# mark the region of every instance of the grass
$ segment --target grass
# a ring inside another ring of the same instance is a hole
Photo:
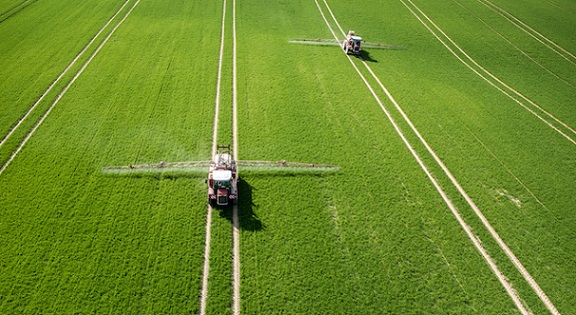
[[[345,27],[351,21],[357,21],[362,28],[362,23],[380,23],[385,26],[365,25],[367,40],[382,41],[385,37],[388,43],[410,47],[407,51],[371,51],[371,57],[379,62],[372,65],[392,88],[393,94],[397,95],[417,125],[447,163],[476,201],[492,216],[491,221],[498,221],[498,229],[508,241],[517,245],[526,233],[545,221],[562,225],[552,229],[570,238],[569,228],[571,223],[548,218],[546,210],[541,207],[533,200],[527,202],[525,211],[532,213],[526,217],[518,216],[518,211],[512,202],[500,200],[495,196],[497,189],[503,186],[515,192],[522,191],[518,196],[531,199],[526,190],[503,168],[501,163],[488,153],[481,143],[473,137],[479,137],[482,142],[485,134],[490,143],[486,147],[499,146],[508,146],[508,155],[512,160],[502,162],[512,168],[513,174],[519,174],[518,168],[524,169],[521,178],[533,182],[529,177],[536,176],[545,180],[559,191],[563,191],[561,201],[548,200],[544,203],[561,202],[565,204],[555,209],[570,208],[572,189],[569,183],[575,174],[564,168],[558,169],[572,154],[572,149],[545,126],[540,125],[532,117],[516,107],[504,107],[500,104],[513,104],[487,86],[450,56],[443,49],[432,37],[427,39],[427,33],[417,29],[422,28],[415,20],[414,31],[407,38],[405,9],[401,6],[373,9],[374,17],[367,15],[365,7],[357,6],[351,10],[349,4],[336,15],[346,17],[341,20]],[[346,161],[350,163],[350,154],[342,153],[348,151],[358,152],[358,147],[371,147],[387,152],[395,147],[401,150],[401,144],[393,145],[390,138],[380,144],[381,136],[367,136],[371,133],[358,126],[354,126],[351,122],[377,129],[382,128],[372,115],[383,115],[374,111],[366,117],[358,114],[363,111],[371,112],[362,102],[353,102],[357,99],[365,100],[367,96],[357,96],[362,87],[349,80],[348,87],[342,78],[351,78],[349,67],[341,71],[332,68],[345,68],[345,62],[328,64],[330,57],[325,47],[312,48],[307,46],[300,49],[290,47],[289,51],[283,50],[271,55],[278,59],[269,64],[285,64],[292,61],[292,66],[281,69],[283,80],[275,81],[279,73],[271,72],[262,80],[263,71],[258,71],[256,66],[252,64],[248,69],[258,74],[259,79],[257,84],[273,84],[259,82],[272,82],[281,88],[260,97],[262,101],[245,104],[250,111],[248,117],[256,126],[245,134],[253,134],[258,147],[274,148],[273,152],[283,152],[288,156],[299,155],[303,157],[313,156],[320,159],[328,157],[335,159],[339,156],[347,156]],[[303,29],[318,30],[321,26],[290,25],[290,35],[278,33],[276,37],[328,38],[329,34],[299,34]],[[360,134],[371,141],[348,149],[340,143],[346,137],[335,131],[335,125],[351,134]],[[392,189],[391,185],[372,194],[381,198],[370,198],[371,202],[356,200],[353,212],[357,213],[361,208],[378,209],[378,200],[390,200],[383,192]],[[542,242],[536,238],[530,238],[524,246],[514,246],[514,251],[528,257],[543,249]],[[515,283],[527,297],[534,310],[543,309],[535,297],[530,297],[532,291],[518,278]],[[273,103],[278,116],[274,118],[267,118],[274,115],[266,106],[258,116],[253,114],[255,103]],[[560,157],[552,158],[552,162],[544,166],[529,165],[552,157],[543,155],[550,150],[563,152]],[[337,115],[345,118],[335,120],[322,128],[319,120],[325,124],[331,120],[326,118],[330,108],[338,108]],[[543,255],[556,262],[566,263],[568,259],[552,251]],[[350,198],[353,185],[339,179],[337,186],[344,186],[346,198]],[[367,159],[372,153],[367,152],[356,165],[370,165],[380,162]],[[321,81],[310,86],[292,84],[291,79],[299,76],[300,81]],[[491,243],[489,251],[501,261],[506,261],[506,257],[501,257],[496,246]],[[555,175],[534,174],[531,170],[549,168]],[[535,151],[543,153],[542,159],[535,157],[514,162],[518,157],[534,155]],[[330,74],[324,75],[330,80],[324,84],[326,92],[317,86],[322,84],[322,74],[330,69]],[[322,95],[326,101],[322,102],[306,100],[311,95]],[[480,309],[486,309],[481,298],[471,303]],[[270,43],[272,36],[262,35],[263,39],[250,41]],[[482,226],[476,221],[472,221],[481,235],[488,237],[482,230]],[[344,103],[352,109],[348,114],[342,107],[337,107],[337,103]],[[553,283],[569,283],[558,274]],[[503,269],[509,274],[514,274],[513,268],[504,264]],[[294,96],[284,95],[282,91],[300,91]],[[567,253],[574,251],[569,243],[563,242]],[[559,185],[550,183],[559,176],[564,178]],[[362,175],[357,166],[352,174],[344,177]],[[348,307],[354,303],[349,300],[336,305],[344,305]],[[255,154],[252,158],[260,157],[260,149],[254,148]],[[366,180],[373,185],[379,179],[370,179],[369,174]],[[464,213],[468,220],[474,220],[474,214]],[[473,292],[478,285],[469,284],[474,290],[464,289],[465,292]],[[455,223],[433,221],[440,226]],[[563,271],[570,273],[572,269],[567,263]],[[528,266],[529,270],[545,270],[535,266]],[[414,176],[412,180],[427,181],[422,177]],[[388,12],[384,24],[381,12]],[[550,233],[551,238],[544,242],[554,243],[552,236],[555,233]],[[389,159],[407,161],[410,157]],[[353,15],[354,10],[362,11],[357,17]],[[470,130],[470,125],[485,131]],[[259,212],[274,212],[275,207]],[[518,153],[523,147],[527,152],[523,155]],[[340,150],[326,150],[327,145]],[[276,210],[286,216],[286,209]],[[530,264],[533,260],[525,258],[523,262]],[[533,213],[534,208],[539,209],[539,216]],[[563,299],[556,299],[555,303],[563,304]],[[414,91],[414,86],[427,88]],[[539,282],[547,282],[546,277],[541,277]],[[343,162],[343,170],[351,166]],[[303,65],[314,59],[313,65]],[[521,125],[517,123],[531,121],[532,123]],[[568,284],[564,294],[570,294]],[[393,23],[395,17],[403,22]],[[550,189],[546,183],[541,189]],[[545,290],[554,295],[554,289]],[[363,244],[361,238],[353,240]],[[571,305],[564,305],[565,309],[571,309]],[[460,201],[461,208],[466,208],[464,203]],[[391,305],[391,312],[398,311]],[[264,58],[259,58],[256,62],[263,62]],[[529,184],[532,190],[537,185]],[[378,172],[379,177],[388,178]],[[448,182],[444,180],[444,186],[449,186]],[[266,21],[265,16],[258,21]],[[341,163],[333,161],[322,161],[332,163]],[[294,188],[299,192],[304,188]],[[399,28],[395,34],[393,28]],[[290,54],[296,57],[290,60]],[[246,90],[250,93],[250,84]],[[355,183],[361,187],[364,183]],[[502,118],[515,117],[511,120]],[[310,204],[309,200],[301,203]],[[292,123],[298,119],[299,124]],[[361,230],[368,229],[362,225]],[[393,133],[389,129],[386,134]],[[337,194],[331,190],[329,194]],[[495,133],[495,126],[499,131]],[[498,145],[493,141],[499,141]]]
[[[571,209],[573,201],[572,181],[575,175],[570,167],[574,150],[567,141],[512,102],[503,97],[469,72],[462,71],[462,66],[431,37],[411,41],[415,45],[400,56],[396,54],[375,52],[375,58],[379,60],[373,67],[395,95],[400,95],[400,100],[410,117],[460,181],[492,222],[496,222],[498,231],[507,243],[511,243],[515,254],[526,257],[521,260],[532,274],[542,274],[536,279],[548,294],[556,295],[562,283],[564,293],[569,295],[573,269],[568,262],[570,258],[559,253],[567,253],[575,251],[568,242],[558,242],[558,239],[571,238],[573,224],[563,209]],[[489,67],[504,66],[497,52],[485,53],[490,43],[483,44],[490,34],[478,36],[479,31],[463,33],[467,23],[461,22],[457,27],[449,28],[448,22],[456,19],[446,17],[447,12],[458,11],[458,7],[449,9],[442,3],[425,9],[431,15],[438,14],[437,22],[453,37],[455,33],[463,38],[457,42],[465,47],[473,44],[479,47],[470,51],[474,55],[484,52],[485,59],[477,59]],[[519,210],[511,201],[498,200],[495,192],[504,187],[526,202]],[[525,188],[516,181],[506,168],[522,181],[547,207],[540,206]],[[562,107],[570,103],[561,97],[566,91],[559,93],[553,110],[562,113]],[[542,75],[533,73],[529,78],[509,77],[508,81],[513,85]],[[534,91],[549,89],[553,92],[559,84],[546,84],[536,85]],[[564,299],[558,298],[553,301],[567,310],[574,308]],[[403,39],[391,30],[387,35],[399,42]],[[390,21],[390,28],[398,27],[398,34],[407,34],[405,30]],[[503,54],[515,50],[503,44],[500,48]],[[552,249],[543,244],[553,244],[565,248],[560,251]],[[507,74],[522,73],[523,69],[508,70]],[[426,91],[414,91],[413,86],[427,87]],[[547,232],[537,238],[533,231]],[[411,33],[416,34],[418,29],[424,27],[416,25]],[[540,257],[541,264],[528,257]],[[495,154],[496,158],[489,153],[484,145]],[[526,70],[531,69],[532,64],[526,64]],[[541,229],[542,224],[551,227]],[[551,276],[551,272],[558,272],[556,276]],[[364,20],[373,20],[368,16]]]
[[[157,162],[161,160],[195,160],[209,156],[211,125],[213,90],[215,75],[210,63],[201,63],[218,44],[190,34],[205,23],[204,19],[190,20],[186,16],[202,11],[206,19],[211,19],[206,7],[181,2],[168,6],[142,2],[115,36],[61,101],[15,161],[3,174],[1,201],[2,206],[2,264],[0,313],[74,312],[151,313],[195,312],[198,308],[203,255],[205,212],[204,179],[181,177],[117,177],[101,174],[102,166]],[[189,51],[198,53],[191,59]],[[163,28],[156,27],[161,20]]]
[[[354,81],[349,68],[337,50],[291,45],[253,60],[244,69],[259,79],[248,81],[246,91],[249,96],[240,132],[245,143],[242,156],[261,159],[264,149],[273,148],[274,158],[309,160],[342,165],[342,175],[311,181],[307,177],[255,179],[252,183],[255,211],[266,229],[260,232],[243,233],[243,273],[250,283],[242,282],[246,313],[267,313],[277,309],[298,314],[306,307],[334,312],[379,312],[403,313],[418,309],[463,312],[490,308],[477,290],[485,280],[494,285],[486,296],[499,296],[496,309],[508,309],[506,297],[488,272],[480,283],[468,278],[472,271],[459,271],[455,277],[445,263],[439,250],[420,229],[422,222],[430,210],[420,202],[407,206],[414,200],[405,201],[407,192],[401,183],[418,181],[424,187],[411,188],[434,199],[434,192],[415,164],[410,164],[409,170],[397,162],[411,159],[388,124],[383,124],[381,110],[366,101],[370,96],[360,82]],[[286,32],[276,34],[277,39],[300,37],[311,38],[328,36],[319,19],[315,25],[289,25]],[[450,224],[458,236],[441,246],[450,247],[450,242],[467,242],[449,215],[428,223],[432,240],[438,243],[445,234],[441,226]],[[342,209],[343,226],[335,231],[332,208]],[[471,249],[472,270],[486,267]],[[260,40],[254,39],[249,43],[266,43],[270,52],[272,37],[264,34]],[[263,12],[258,21],[279,20],[272,12]],[[273,64],[291,64],[265,73],[258,68],[273,69]],[[254,96],[251,92],[252,83],[257,90],[270,92]],[[464,285],[475,287],[459,291],[458,278]],[[310,9],[310,16],[318,15],[314,7],[302,6]],[[301,34],[305,29],[322,31],[311,34]],[[402,220],[409,222],[412,229],[400,224]],[[304,298],[320,294],[322,299]],[[263,244],[286,244],[280,248],[276,245],[263,246]],[[339,283],[341,288],[332,288],[332,283]],[[283,306],[289,296],[290,305]],[[456,291],[444,291],[449,286]],[[338,269],[336,277],[330,272]],[[257,198],[258,191],[265,197]],[[279,87],[273,90],[267,85]],[[292,248],[304,248],[298,252]],[[277,7],[273,12],[283,11]]]
[[[0,62],[0,66],[3,70],[0,76],[0,87],[3,92],[0,96],[0,102],[11,107],[3,107],[0,113],[0,133],[3,137],[11,127],[23,116],[27,109],[33,105],[40,96],[83,48],[121,5],[114,1],[101,1],[97,5],[86,3],[76,3],[72,1],[41,1],[28,6],[16,15],[0,24],[0,30],[3,39],[0,45],[0,53],[3,57]],[[47,105],[43,104],[38,111],[42,112],[46,110]]]
[[[207,303],[206,310],[206,314],[226,313],[230,313],[232,304],[232,270],[231,257],[232,253],[231,248],[232,239],[231,216],[231,208],[217,209],[213,210],[212,220],[210,268]]]
[[[290,44],[292,38],[327,38],[331,36],[312,1],[266,2],[252,0],[237,2],[238,20],[239,156],[246,160],[279,160],[340,165],[336,172],[244,172],[240,169],[241,282],[242,314],[288,313],[372,314],[518,313],[515,306],[391,126],[361,80],[337,47]],[[210,153],[221,13],[221,3],[142,1],[4,173],[0,185],[0,313],[76,312],[83,313],[197,313],[203,264],[206,203],[204,178],[176,172],[127,175],[102,174],[105,166],[209,159]],[[344,28],[352,28],[368,41],[407,48],[403,50],[368,49],[371,66],[411,118],[416,126],[562,313],[574,309],[573,223],[575,149],[563,138],[463,66],[398,2],[366,1],[357,4],[336,0],[329,2]],[[571,102],[575,90],[548,74],[487,27],[478,17],[566,81],[573,83],[574,71],[476,1],[415,2],[470,54],[490,70],[574,126]],[[86,6],[61,2],[64,12],[77,12],[69,20],[39,16],[41,1],[0,24],[7,66],[22,52],[22,65],[33,58],[36,47],[57,56],[23,68],[7,68],[25,81],[42,74],[29,88],[8,76],[0,77],[6,103],[15,104],[10,110],[3,108],[0,126],[6,130],[76,52],[120,4],[107,1],[81,29],[72,26],[91,12]],[[214,211],[208,313],[231,312],[231,215],[228,208]],[[406,135],[533,312],[546,313],[543,306],[413,134]],[[497,3],[564,45],[574,45],[573,34],[564,32],[574,19],[538,19],[538,14],[561,16],[568,14],[549,4],[524,0],[516,4]],[[231,137],[231,37],[227,37],[219,141],[227,145]],[[20,48],[7,44],[16,40],[9,31],[18,25],[31,29]],[[40,25],[62,25],[65,36],[42,32]],[[410,129],[396,110],[390,110],[404,132]],[[571,3],[557,0],[557,7],[570,11]],[[71,44],[66,38],[80,38]]]

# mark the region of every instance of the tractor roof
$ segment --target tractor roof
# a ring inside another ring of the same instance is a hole
[[[352,39],[356,41],[361,41],[362,39],[362,37],[358,36],[351,36]]]
[[[231,180],[232,174],[233,173],[229,170],[214,170],[213,173],[213,179],[217,181],[222,181]]]

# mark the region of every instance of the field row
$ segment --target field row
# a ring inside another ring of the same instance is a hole
[[[289,38],[332,38],[313,1],[271,2],[249,0],[238,1],[239,159],[276,160],[338,164],[342,170],[331,174],[243,173],[240,185],[241,281],[242,314],[273,313],[518,313],[515,305],[420,168],[358,75],[337,47],[290,44]],[[204,178],[191,174],[120,176],[101,174],[101,166],[208,159],[210,155],[222,3],[142,1],[82,74],[0,178],[0,313],[70,312],[115,313],[193,313],[198,311],[203,261],[206,214]],[[371,67],[423,135],[562,314],[574,309],[574,223],[576,146],[470,70],[443,46],[401,1],[353,3],[335,0],[328,2],[344,28],[351,28],[368,41],[396,45],[405,49],[367,49]],[[547,49],[479,0],[440,1],[412,1],[477,62],[569,125],[576,126],[571,100],[576,92],[576,73],[568,61]],[[4,72],[0,73],[1,102],[15,107],[0,111],[0,133],[4,135],[124,2],[115,1],[81,4],[40,0],[0,24]],[[548,312],[466,203],[390,103],[384,102],[410,141],[533,313]],[[231,211],[218,209],[214,213],[207,313],[229,313],[231,305]],[[523,0],[522,5],[492,2],[509,11],[571,51],[575,51],[573,34],[563,32],[576,21],[566,17],[573,5],[563,0],[552,4]],[[231,140],[231,89],[223,88],[219,143]],[[63,87],[61,83],[11,143],[0,149],[4,160]],[[231,86],[231,52],[225,53],[223,87]],[[0,13],[17,3],[2,1]]]
[[[120,177],[101,174],[100,167],[166,160],[191,160],[209,157],[215,69],[212,54],[218,43],[196,32],[201,28],[210,33],[219,27],[209,22],[221,11],[215,3],[212,16],[208,7],[182,2],[168,7],[161,3],[142,2],[64,96],[19,155],[1,176],[2,232],[2,264],[0,313],[72,312],[153,313],[191,311],[198,309],[204,238],[205,206],[205,189],[203,177]],[[78,28],[76,35],[88,37],[95,33]],[[102,13],[101,27],[114,12]],[[75,54],[70,54],[63,64],[71,60]],[[15,17],[3,23],[19,21]],[[189,51],[195,51],[195,58],[190,57]]]
[[[507,99],[466,69],[438,45],[433,37],[420,43],[415,37],[427,35],[425,29],[420,32],[407,32],[405,23],[397,22],[398,34],[396,41],[385,39],[390,44],[410,43],[419,47],[409,47],[408,51],[370,51],[370,58],[377,61],[373,66],[405,106],[410,109],[410,115],[440,154],[483,210],[489,213],[490,221],[496,223],[499,233],[504,234],[506,242],[514,244],[514,252],[520,254],[526,264],[533,263],[532,255],[539,255],[543,261],[563,265],[545,291],[556,296],[557,283],[564,283],[564,294],[570,295],[570,284],[574,278],[566,275],[573,272],[568,253],[575,252],[569,243],[555,240],[571,238],[569,217],[561,214],[564,209],[571,209],[573,192],[570,182],[575,178],[569,167],[557,167],[573,162],[573,147],[545,125]],[[302,92],[290,102],[280,101],[286,94],[275,99],[279,113],[274,122],[275,127],[279,121],[288,120],[273,136],[257,136],[258,141],[272,140],[265,147],[274,146],[279,138],[286,137],[290,150],[302,146],[285,134],[287,130],[294,130],[286,111],[299,112],[293,116],[300,121],[306,120],[302,128],[322,126],[323,121],[317,118],[327,114],[311,113],[292,108],[304,97],[320,94]],[[366,27],[369,41],[379,42],[369,33],[395,27],[389,20],[408,20],[409,11],[397,11],[379,8],[380,4],[371,9],[356,7],[361,14],[350,14],[350,8],[342,3],[342,16],[354,21],[386,21],[386,28]],[[338,74],[330,74],[328,78],[347,78],[349,83],[328,97],[330,105],[348,100],[347,105],[354,104],[354,114],[343,116],[354,119],[363,107],[362,101],[370,96],[357,96],[364,87],[351,83],[353,70],[349,67]],[[514,276],[523,293],[527,295],[533,309],[545,311],[544,307],[514,268],[504,263],[504,270]],[[327,56],[313,53],[325,48],[302,47],[297,56],[311,56],[315,64],[321,64]],[[550,281],[549,267],[543,274],[542,266],[528,266],[530,272],[538,274],[539,282]],[[313,134],[306,137],[310,143],[329,138],[335,143],[338,134],[333,131],[324,137]],[[484,239],[490,240],[472,212],[465,214],[478,228]],[[542,152],[563,152],[560,156],[552,157],[545,155],[529,158],[535,148]],[[530,237],[535,229],[541,232],[546,229],[546,241]],[[335,66],[327,65],[314,67],[316,80],[324,69]],[[496,244],[491,244],[499,260],[508,261],[498,250]],[[358,122],[379,129],[379,121],[372,124],[358,118]],[[300,155],[320,155],[317,149],[305,154],[305,148],[301,148]],[[553,197],[542,201],[554,189],[554,196],[564,196],[560,201]],[[564,219],[549,218],[550,208]],[[546,243],[564,247],[564,251],[550,249]],[[552,159],[549,164],[533,166],[532,162],[539,163],[543,160]],[[253,130],[268,130],[271,126],[262,124]],[[378,148],[376,137],[367,137],[373,142],[372,147]],[[536,177],[547,184],[540,185],[529,177]],[[288,58],[287,53],[277,60],[277,64]],[[339,57],[341,61],[335,64],[345,67],[344,59]],[[375,209],[365,201],[358,204]],[[300,37],[317,38],[317,33]],[[369,182],[371,186],[380,181],[376,178]],[[262,97],[263,102],[271,97],[270,93]],[[344,153],[322,154],[333,157]],[[333,86],[338,83],[330,80],[327,86]],[[374,12],[373,18],[366,15],[367,11]],[[294,90],[307,91],[302,85]],[[319,143],[308,147],[323,148]],[[297,27],[293,24],[289,29],[292,33]],[[323,38],[331,38],[330,34],[326,31]],[[544,173],[529,172],[536,168]],[[266,40],[252,40],[251,42],[269,42]],[[518,217],[518,210],[527,215]],[[555,181],[563,177],[561,185]],[[381,12],[390,12],[384,18]],[[555,303],[564,303],[558,297]],[[265,81],[275,80],[273,75]],[[426,87],[415,90],[413,86]],[[400,5],[397,10],[406,10]],[[522,206],[517,206],[519,197]],[[384,194],[380,189],[376,195]],[[542,223],[549,226],[542,229]],[[524,245],[517,245],[521,239]],[[302,70],[298,75],[305,76]],[[413,37],[406,39],[408,33]],[[494,143],[505,140],[503,144]],[[495,127],[500,128],[493,134]],[[321,27],[309,27],[314,30]],[[366,161],[363,165],[372,165]],[[466,208],[466,202],[460,202]]]

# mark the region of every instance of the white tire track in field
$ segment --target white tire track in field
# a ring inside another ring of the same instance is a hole
[[[423,143],[427,150],[434,158],[437,163],[448,177],[480,219],[493,238],[522,275],[550,311],[554,314],[560,314],[547,296],[525,268],[510,249],[504,242],[485,217],[481,211],[465,191],[445,165],[428,144],[396,101],[365,61],[362,62],[385,93],[389,99],[394,105],[419,139]],[[325,5],[338,25],[339,25],[326,1],[324,0]],[[454,207],[453,212],[457,213],[457,209]],[[345,35],[341,27],[339,27],[344,36]],[[348,55],[348,59],[352,62],[352,60]],[[354,66],[360,74],[360,73],[354,64]],[[380,106],[384,109],[383,105]]]
[[[18,11],[22,10],[26,4],[33,0],[30,0],[24,0],[1,14],[0,15],[0,24],[9,18]],[[36,0],[34,0],[34,1],[38,1]]]
[[[203,273],[201,294],[200,309],[200,315],[206,315],[206,303],[208,295],[208,283],[210,254],[211,238],[211,233],[212,215],[213,211],[212,207],[208,201],[207,211],[206,226],[206,232],[205,247],[204,258]]]
[[[233,262],[233,270],[232,277],[233,287],[232,310],[234,315],[240,314],[240,263],[239,226],[238,205],[234,203],[233,208],[232,228],[233,244],[232,248]],[[233,157],[234,160],[238,160],[237,101],[237,64],[236,17],[236,1],[232,0],[232,48],[233,52],[232,65],[232,86],[233,94],[232,101]],[[227,4],[226,0],[224,0],[223,5],[221,34],[217,85],[213,134],[212,155],[212,160],[217,152],[218,130],[219,111],[221,96],[221,88],[222,68],[224,52],[226,8]],[[213,209],[209,202],[207,213],[205,253],[200,309],[200,314],[205,315],[208,292],[209,264],[210,256],[211,226],[211,220]],[[239,171],[236,172],[238,177]]]
[[[520,100],[522,99],[565,128],[576,136],[576,130],[565,123],[513,88],[508,85],[483,67],[474,60],[440,28],[416,5],[410,0],[406,0],[427,20],[462,54],[470,61],[465,60],[460,56],[443,40],[440,37],[411,7],[407,5],[405,1],[399,0],[432,34],[440,42],[463,64],[489,84],[518,104],[543,122],[576,146],[576,139],[560,129],[534,110],[530,108]],[[502,88],[488,78],[485,75],[487,75],[502,86]],[[484,75],[474,68],[473,65],[482,71]],[[519,99],[511,95],[511,93],[516,95]],[[505,91],[506,88],[509,92]]]
[[[448,177],[480,219],[485,227],[490,233],[493,238],[525,279],[549,310],[554,314],[559,314],[556,308],[533,278],[491,225],[481,211],[441,160],[425,140],[393,97],[365,61],[361,61],[390,100],[419,139],[423,143],[427,150],[434,158],[437,163]],[[323,0],[327,8],[338,25],[338,24],[326,0]],[[344,36],[345,35],[341,27],[339,26]],[[352,61],[350,57],[347,58]]]
[[[455,206],[440,185],[436,179],[428,169],[418,154],[407,139],[370,84],[354,63],[350,56],[346,56],[350,62],[384,112],[398,134],[415,159],[441,196],[450,209],[457,220],[476,248],[481,254],[492,270],[515,304],[519,311],[523,314],[530,314],[531,312],[522,302],[517,292],[507,280],[503,273],[499,269],[494,261],[483,247],[478,237],[466,223]],[[405,120],[407,117],[387,89],[383,86],[367,64],[363,61],[364,64],[377,81],[390,100],[402,114]],[[407,120],[412,129],[441,166],[446,173],[447,169],[437,156],[431,149],[409,120]],[[333,35],[337,41],[338,38],[330,26],[317,0],[315,1],[322,16]],[[335,22],[339,25],[325,0],[324,1],[326,6],[333,18]],[[453,178],[448,171],[449,177]]]
[[[576,56],[556,43],[534,29],[520,20],[510,13],[498,6],[491,2],[487,0],[477,0],[482,4],[500,15],[507,20],[512,24],[518,28],[555,53],[572,64],[572,65],[576,65]]]
[[[364,63],[372,75],[394,104],[414,132],[424,145],[428,151],[434,158],[437,163],[448,177],[480,219],[485,227],[490,233],[493,238],[518,270],[542,301],[553,314],[559,314],[555,307],[543,291],[523,265],[517,258],[513,252],[501,238],[471,198],[465,191],[453,175],[420,134],[406,115],[372,71],[367,64]]]
[[[221,98],[221,87],[222,71],[225,39],[225,26],[226,8],[227,4],[226,0],[223,0],[222,18],[221,25],[221,34],[219,55],[217,75],[216,94],[214,114],[211,159],[213,161],[217,152],[218,130],[219,111]],[[211,232],[213,208],[208,200],[207,210],[205,247],[203,271],[200,305],[200,315],[206,315],[206,306],[208,295],[208,284],[210,264]]]
[[[62,78],[74,65],[90,47],[96,40],[100,35],[118,15],[125,7],[129,2],[129,0],[126,0],[124,4],[120,8],[107,22],[97,33],[92,39],[80,52],[64,70],[52,83],[45,91],[28,110],[22,118],[21,117],[15,126],[14,126],[0,142],[0,149],[4,144],[9,138],[29,115],[46,96],[53,88]]]
[[[225,22],[227,1],[223,0],[223,7],[221,27],[221,34],[219,56],[217,78],[216,92],[215,107],[215,112],[213,126],[213,139],[211,155],[213,160],[217,152],[218,130],[219,111],[221,98],[221,84],[222,74],[223,60],[225,41],[224,42],[225,34]]]
[[[526,52],[516,45],[510,40],[497,30],[491,26],[484,20],[477,15],[472,13],[479,21],[505,41],[511,46],[539,67],[557,79],[572,87],[576,89],[576,85],[575,85],[564,79],[542,64],[532,57]],[[466,10],[473,12],[467,8],[463,5],[457,0],[451,0],[459,6]]]
[[[68,84],[62,91],[46,112],[26,136],[4,165],[0,169],[0,176],[4,171],[10,164],[15,158],[35,132],[43,122],[64,95],[73,84],[88,66],[95,57],[108,41],[118,28],[127,18],[138,4],[141,0],[137,0],[130,9],[125,15],[115,26],[95,51],[76,74]]]
[[[506,166],[504,162],[497,157],[475,134],[466,126],[464,126],[467,130],[484,148],[495,160],[499,162],[499,163],[517,182],[536,200],[542,207],[548,211],[550,211],[550,210],[520,179]]]
[[[502,34],[488,24],[483,20],[479,18],[478,18],[484,25],[490,29],[510,45],[535,64],[542,69],[557,79],[570,86],[576,89],[576,85],[573,84],[561,77],[529,55],[529,54],[513,43]]]
[[[233,314],[236,315],[240,314],[240,251],[239,223],[238,208],[238,204],[233,204],[233,226],[232,226],[233,242]],[[233,43],[233,57],[232,61],[233,71],[232,83],[233,87],[233,117],[232,121],[233,125],[233,156],[234,160],[238,160],[238,133],[237,110],[237,57],[236,24],[236,0],[232,0],[232,21]],[[239,170],[237,170],[237,178],[239,178]]]

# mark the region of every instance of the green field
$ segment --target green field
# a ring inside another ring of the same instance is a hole
[[[210,159],[223,2],[136,0],[77,1],[67,0],[0,0],[0,140],[17,126],[0,148],[0,219],[0,314],[76,313],[147,314],[199,313],[205,245],[206,187],[203,174],[174,173],[121,176],[101,172],[106,166]],[[332,35],[313,0],[276,1],[236,0],[239,157],[245,160],[281,160],[340,165],[338,173],[240,172],[241,313],[252,314],[515,314],[521,313],[406,146],[358,74],[338,47],[288,43],[290,39],[332,39]],[[576,217],[576,107],[576,3],[571,1],[497,0],[327,1],[344,30],[353,29],[367,41],[386,44],[395,49],[365,49],[364,59],[431,147],[562,315],[576,311]],[[410,143],[520,297],[524,306],[535,314],[550,313],[386,95],[378,88],[376,93]],[[207,314],[230,314],[232,299],[232,256],[231,209],[215,209],[213,219]],[[232,0],[228,0],[218,143],[232,143]],[[378,86],[358,57],[352,59],[371,86]],[[61,78],[19,125],[24,116],[62,73]],[[446,47],[433,35],[434,25],[444,32]]]

